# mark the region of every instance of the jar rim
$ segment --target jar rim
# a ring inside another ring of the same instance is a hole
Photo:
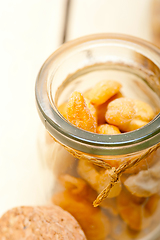
[[[88,43],[94,41],[98,41],[102,40],[111,41],[125,42],[125,44],[129,43],[134,45],[134,47],[138,46],[142,46],[146,49],[153,52],[156,56],[160,56],[160,51],[157,47],[146,41],[135,37],[121,34],[114,34],[104,33],[102,34],[97,34],[85,36],[68,42],[64,44],[49,57],[43,65],[38,75],[36,82],[35,89],[36,101],[38,110],[40,117],[46,128],[50,133],[53,137],[63,144],[78,151],[95,155],[120,155],[127,154],[143,150],[152,146],[160,142],[160,113],[151,121],[143,127],[134,131],[129,132],[116,135],[104,135],[95,133],[88,132],[76,127],[67,121],[65,119],[55,108],[51,105],[47,91],[47,80],[45,77],[46,72],[45,72],[49,62],[54,61],[63,53],[68,50],[72,50],[75,46]],[[160,68],[160,61],[158,64],[158,68]]]

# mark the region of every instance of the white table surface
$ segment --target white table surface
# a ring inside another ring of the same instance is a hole
[[[39,129],[40,120],[36,110],[35,101],[34,89],[36,77],[42,64],[51,53],[61,44],[64,20],[64,15],[66,0],[4,0],[0,2],[0,66],[0,128],[0,215],[10,208],[19,205],[31,205],[44,204],[41,189],[41,173],[38,167],[39,158],[37,154],[37,136]],[[150,8],[151,0],[88,0],[72,0],[67,38],[69,40],[87,34],[102,32],[115,32],[129,34],[151,41],[150,20]]]

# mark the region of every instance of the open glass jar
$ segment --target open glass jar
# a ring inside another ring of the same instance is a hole
[[[85,233],[88,240],[129,240],[133,239],[140,240],[160,240],[160,134],[160,50],[143,40],[128,36],[113,34],[99,34],[84,37],[67,43],[63,45],[46,60],[39,73],[36,84],[36,99],[38,111],[44,126],[44,131],[39,137],[41,155],[45,164],[54,178],[48,182],[51,187],[52,202],[60,206],[71,213],[78,221]],[[73,91],[85,92],[98,82],[104,79],[108,80],[112,79],[121,83],[123,87],[121,91],[124,96],[134,99],[140,99],[150,104],[156,113],[154,118],[145,126],[133,131],[116,135],[106,135],[88,132],[76,127],[64,118],[58,110],[59,105],[67,101]]]

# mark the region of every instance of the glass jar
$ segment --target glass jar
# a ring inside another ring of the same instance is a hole
[[[47,199],[67,210],[77,219],[85,233],[88,240],[129,240],[133,239],[140,240],[156,240],[160,239],[160,144],[160,50],[143,40],[129,36],[113,34],[98,34],[80,38],[69,42],[63,45],[49,57],[40,70],[36,83],[36,101],[39,114],[44,126],[39,136],[39,149],[43,162],[43,166],[47,172],[46,194]],[[58,110],[58,106],[67,101],[73,91],[79,91],[83,93],[100,81],[105,79],[114,79],[122,84],[122,94],[127,97],[142,100],[150,104],[156,113],[154,119],[145,126],[133,131],[116,135],[104,135],[85,131],[69,123]],[[100,194],[96,202],[97,194]]]

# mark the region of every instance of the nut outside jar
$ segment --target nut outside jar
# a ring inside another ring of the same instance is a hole
[[[160,50],[149,43],[143,40],[130,36],[115,34],[95,34],[97,35],[86,36],[66,43],[49,57],[40,70],[36,83],[36,101],[39,114],[44,125],[38,138],[40,155],[42,159],[43,167],[48,171],[46,188],[50,189],[46,199],[61,207],[72,214],[80,224],[88,240],[156,240],[160,239],[160,112]]]

